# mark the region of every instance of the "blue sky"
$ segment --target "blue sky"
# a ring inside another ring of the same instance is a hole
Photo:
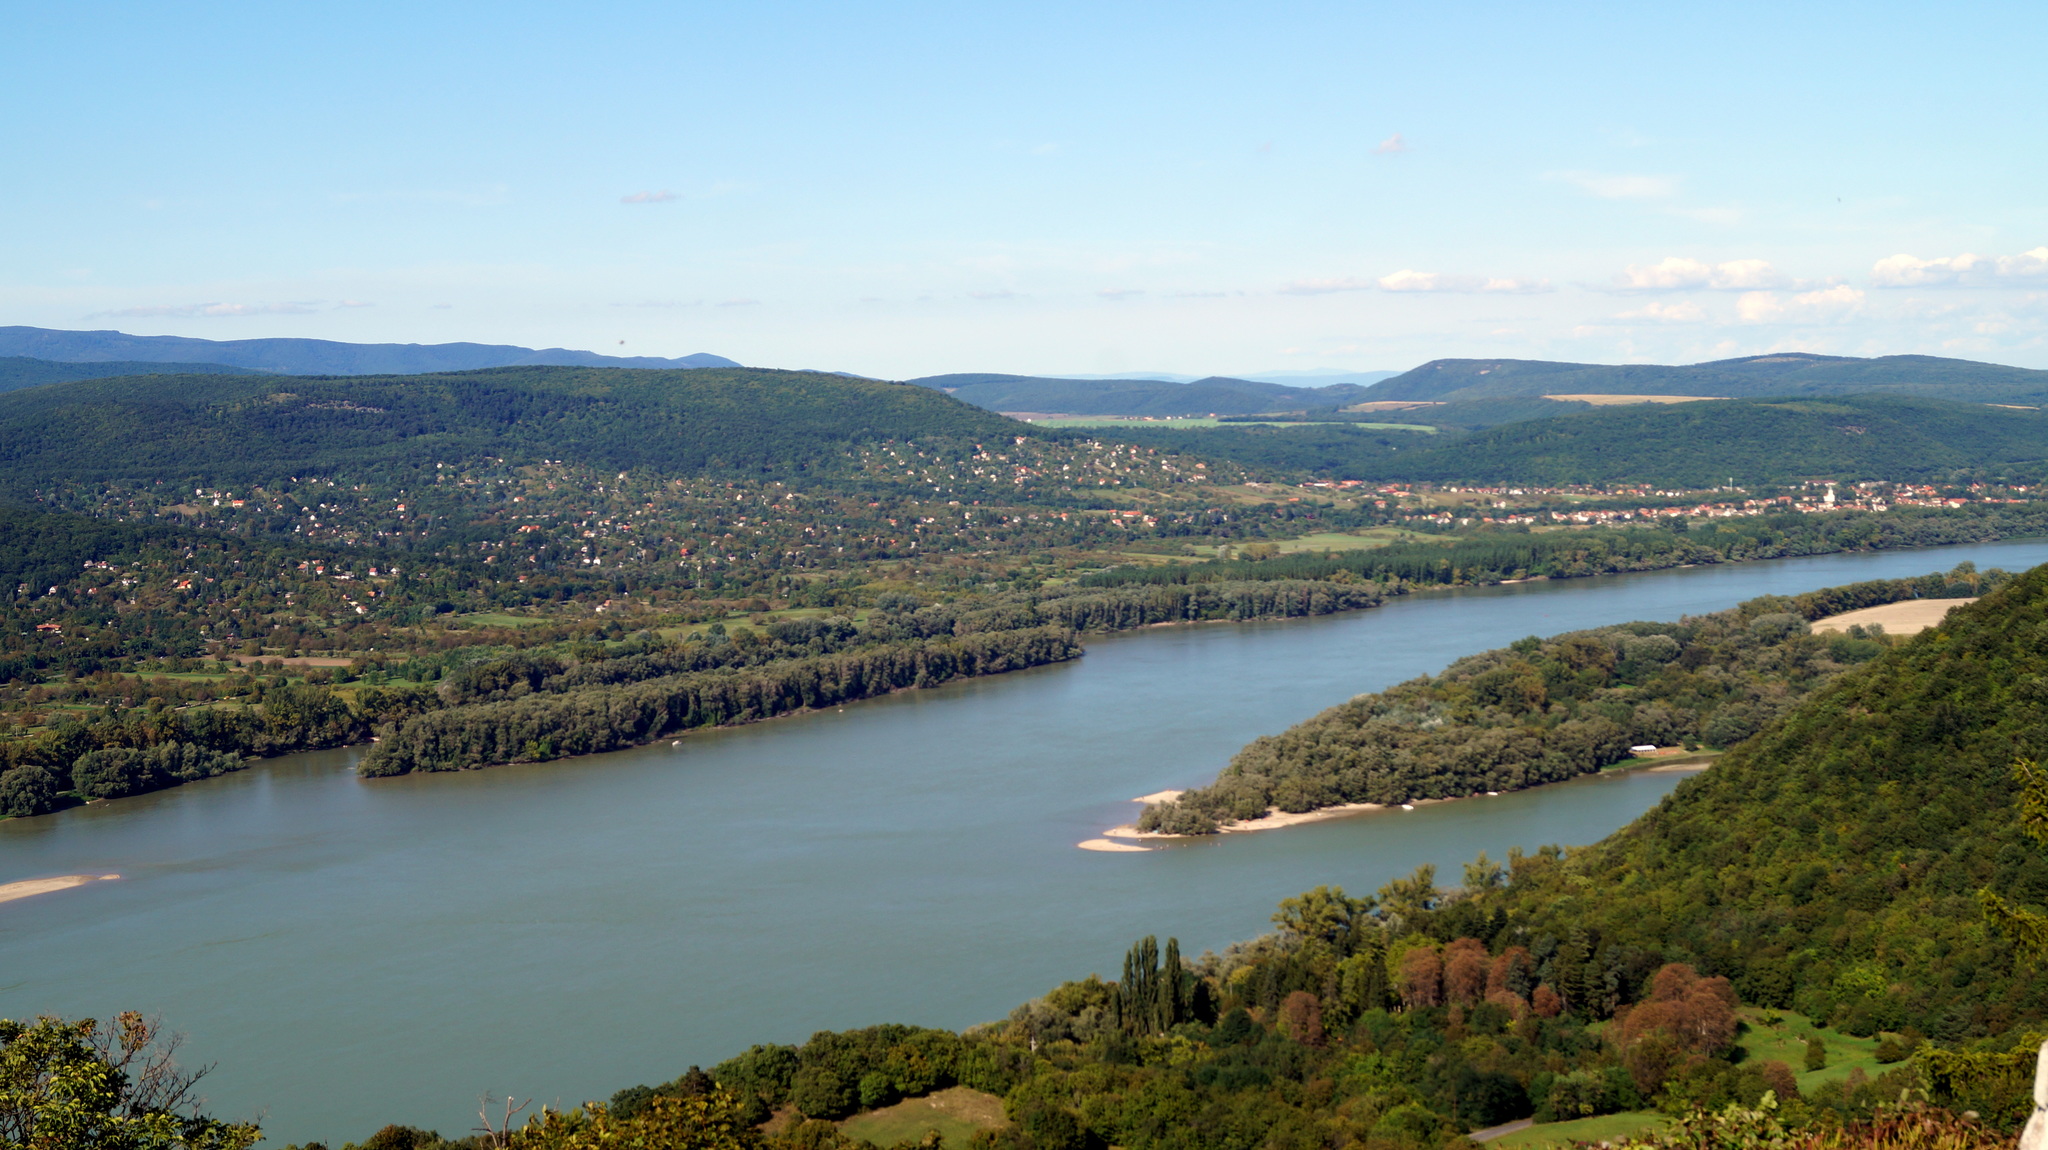
[[[1444,355],[1680,362],[1789,349],[1863,355],[1920,351],[2048,368],[2048,149],[2043,149],[2048,4],[804,4],[741,4],[0,4],[9,32],[0,83],[0,323],[228,338],[291,335],[357,341],[486,341],[663,356],[710,350],[752,364],[909,376],[947,371],[1084,372],[1403,368]]]

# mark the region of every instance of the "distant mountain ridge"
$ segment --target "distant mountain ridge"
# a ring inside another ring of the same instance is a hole
[[[0,392],[52,383],[123,376],[165,373],[168,365],[162,362],[100,361],[85,363],[60,362],[26,357],[0,357]],[[262,374],[254,369],[207,363],[175,364],[178,374]]]
[[[1798,353],[1781,353],[1680,366],[1636,364],[1610,365],[1511,359],[1438,359],[1370,387],[1369,400],[1454,402],[1550,395],[1593,394],[1689,395],[1736,398],[1893,393],[1968,401],[2029,403],[2048,399],[2048,372],[1965,360],[1919,355],[1860,358]]]
[[[661,369],[739,367],[735,361],[703,352],[678,358],[608,356],[581,350],[459,343],[435,344],[361,344],[301,338],[271,338],[225,341],[169,336],[137,336],[111,330],[79,331],[13,326],[0,327],[0,355],[66,362],[135,361],[153,363],[200,363],[294,375],[345,375],[410,374],[510,366],[595,366]]]
[[[1304,387],[1224,377],[1208,377],[1183,384],[1146,378],[1086,380],[987,373],[958,373],[907,380],[911,384],[950,392],[957,399],[994,411],[1054,413],[1084,415],[1175,416],[1242,415],[1281,410],[1329,409],[1364,399],[1368,389],[1352,384]]]

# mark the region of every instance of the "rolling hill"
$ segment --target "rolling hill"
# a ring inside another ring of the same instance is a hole
[[[1467,434],[1430,437],[1330,424],[1118,431],[1118,438],[1259,466],[1349,479],[1553,485],[1646,482],[1693,488],[1807,479],[1933,481],[1960,469],[1986,468],[2028,475],[2040,473],[2048,459],[2048,413],[1896,395],[1864,395],[1821,398],[1748,399],[1678,404],[1585,408],[1559,416],[1508,423]]]
[[[341,468],[416,467],[493,455],[516,462],[560,457],[599,467],[649,466],[672,472],[797,473],[850,443],[912,436],[999,437],[1019,431],[1018,424],[925,388],[834,375],[737,368],[658,371],[563,367],[521,367],[426,375],[321,378],[227,375],[125,377],[58,384],[0,394],[0,489],[24,490],[57,481],[206,479],[214,483]]]
[[[1301,387],[1214,376],[1185,384],[1151,379],[1082,380],[981,373],[964,373],[917,378],[908,383],[945,391],[966,402],[995,411],[1097,415],[1170,416],[1244,415],[1282,410],[1329,409],[1360,401],[1367,389],[1348,383],[1317,387]]]
[[[0,328],[0,356],[27,356],[63,362],[130,361],[224,365],[284,374],[362,375],[457,371],[504,366],[549,365],[673,369],[741,366],[731,360],[704,353],[673,359],[650,357],[620,357],[560,348],[537,350],[518,346],[465,343],[432,344],[359,344],[312,339],[276,338],[222,341],[166,336],[137,336],[115,331],[75,331],[14,326]]]
[[[133,375],[166,374],[167,364],[151,361],[101,361],[86,363],[59,362],[25,357],[0,357],[0,392],[49,383]],[[182,374],[264,374],[253,369],[219,364],[177,364],[176,371]]]
[[[1683,366],[1647,365],[1606,365],[1520,360],[1439,359],[1372,386],[1366,399],[1447,402],[1574,394],[1679,395],[1735,398],[1752,397],[1894,393],[1968,401],[2037,404],[2048,398],[2048,372],[1915,354],[1866,359],[1797,353],[1781,353]]]

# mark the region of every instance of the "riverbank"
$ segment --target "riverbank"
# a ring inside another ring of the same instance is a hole
[[[1401,804],[1354,803],[1334,805],[1305,812],[1285,812],[1274,806],[1264,817],[1232,821],[1218,825],[1216,835],[1238,834],[1281,829],[1387,810],[1408,811],[1470,799],[1492,798],[1557,784],[1542,784],[1517,791],[1496,791],[1468,796],[1416,800]],[[1671,748],[1605,768],[1597,774],[1686,774],[1704,772],[1722,752],[1716,751],[1687,752],[1684,748]],[[1183,835],[1139,830],[1134,822],[1106,829],[1101,836],[1075,844],[1081,850],[1122,853],[1139,852],[1155,849],[1140,844],[1146,840],[1183,841],[1214,837],[1209,835]],[[1172,801],[1185,792],[1181,790],[1165,790],[1131,800],[1143,804]]]

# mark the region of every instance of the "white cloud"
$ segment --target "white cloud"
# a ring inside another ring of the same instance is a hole
[[[1100,298],[1112,300],[1123,300],[1146,294],[1142,289],[1109,289],[1096,292]]]
[[[641,191],[622,197],[620,201],[623,204],[646,204],[671,202],[680,198],[675,192],[667,190],[658,191]]]
[[[1737,315],[1746,323],[1826,323],[1841,322],[1862,309],[1866,298],[1864,291],[1845,285],[1785,296],[1773,291],[1755,291],[1744,294],[1737,300]]]
[[[1877,261],[1871,272],[1871,282],[1875,287],[1992,286],[2004,283],[2029,283],[2048,279],[2048,245],[2011,256],[1989,257],[1970,253],[1924,260],[1908,254],[1898,254]]]
[[[1553,291],[1549,281],[1448,274],[1403,269],[1380,278],[1376,283],[1384,291],[1404,293],[1492,293],[1525,294]]]
[[[1608,174],[1580,171],[1550,172],[1548,178],[1570,183],[1599,198],[1612,199],[1652,199],[1667,198],[1677,193],[1677,180],[1671,177],[1627,174]]]
[[[1378,144],[1374,149],[1375,154],[1395,154],[1404,153],[1410,150],[1401,132],[1397,132]]]
[[[758,299],[746,298],[734,298],[719,302],[716,306],[721,307],[742,307],[757,306],[762,303]]]
[[[291,301],[279,303],[247,304],[216,302],[180,305],[139,306],[96,313],[86,318],[110,317],[151,318],[240,317],[262,315],[301,315],[314,313],[322,301]]]
[[[1668,257],[1654,265],[1630,265],[1618,279],[1618,286],[1629,291],[1713,290],[1754,290],[1787,287],[1791,281],[1767,261],[1758,259],[1742,259],[1713,264],[1685,257]]]
[[[335,307],[345,309],[373,307],[375,304],[369,301],[363,301],[350,299],[346,299],[337,302]]]
[[[974,291],[966,293],[970,298],[978,300],[1000,300],[1016,298],[1016,293],[1007,289],[988,291]]]

